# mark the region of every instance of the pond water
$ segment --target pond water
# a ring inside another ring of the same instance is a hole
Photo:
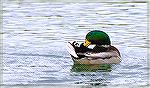
[[[80,85],[78,84],[97,85],[123,85],[121,84],[130,85],[146,85],[148,80],[147,61],[147,51],[148,47],[147,42],[147,2],[95,2],[80,2],[68,3],[34,2],[23,2],[23,0],[18,1],[14,2],[8,0],[8,1],[3,2],[3,33],[2,31],[3,39],[3,84],[7,85],[26,84],[73,84]],[[99,65],[86,66],[74,65],[72,60],[66,49],[66,43],[69,41],[77,41],[81,44],[83,42],[86,34],[92,30],[101,30],[106,32],[110,37],[113,46],[117,47],[121,53],[122,59],[121,63],[115,65],[111,65],[97,66]],[[102,68],[107,68],[105,70]]]

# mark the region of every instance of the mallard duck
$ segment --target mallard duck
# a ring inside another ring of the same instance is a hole
[[[111,42],[109,37],[105,32],[97,30],[93,30],[95,31],[90,31],[86,36],[86,38],[83,44],[82,42],[79,47],[79,44],[74,41],[73,43],[68,42],[68,51],[70,54],[75,64],[116,64],[120,62],[121,60],[121,56],[119,50],[115,47],[111,45]],[[88,48],[89,45],[95,45],[95,47],[93,48]]]

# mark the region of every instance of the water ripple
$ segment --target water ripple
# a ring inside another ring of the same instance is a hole
[[[123,84],[136,84],[143,85],[147,83],[148,72],[147,71],[147,53],[148,44],[147,33],[147,5],[146,1],[132,0],[121,2],[117,0],[110,1],[104,2],[90,3],[90,1],[87,3],[51,3],[47,0],[41,1],[43,3],[34,3],[34,1],[28,1],[24,0],[21,2],[14,0],[13,1],[8,0],[9,2],[5,1],[3,5],[3,32],[1,33],[3,36],[3,66],[4,64],[3,73],[3,84],[13,84],[11,85],[20,84],[84,84],[98,86],[116,85]],[[92,30],[101,30],[106,32],[110,37],[113,45],[117,47],[120,51],[122,56],[122,61],[119,65],[105,66],[83,66],[86,68],[81,68],[81,66],[74,65],[72,60],[70,56],[66,50],[66,42],[71,41],[77,41],[81,44],[83,42],[87,33]]]

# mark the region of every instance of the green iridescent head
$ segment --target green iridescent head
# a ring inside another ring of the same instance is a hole
[[[105,45],[110,45],[111,44],[109,36],[104,32],[103,31],[95,30],[90,32],[86,35],[86,39],[84,43],[84,46],[88,46],[90,44]]]

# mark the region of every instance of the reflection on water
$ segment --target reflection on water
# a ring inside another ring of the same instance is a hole
[[[109,82],[105,82],[107,81],[104,79],[91,79],[88,81],[76,82],[74,83],[77,84],[86,84],[94,86],[108,86]]]
[[[111,65],[109,64],[104,64],[98,65],[94,64],[96,65],[92,65],[78,64],[74,64],[72,67],[71,71],[74,72],[94,72],[99,71],[106,72],[110,72],[111,70]]]
[[[147,51],[148,47],[147,38],[147,2],[132,0],[121,2],[119,2],[123,0],[107,0],[111,2],[102,2],[92,3],[88,2],[84,3],[52,3],[48,0],[39,0],[36,2],[33,0],[29,2],[29,0],[5,0],[3,3],[3,34],[3,54],[3,84],[13,85],[18,84],[80,84],[103,85],[118,85],[122,84],[129,85],[145,85],[147,82]],[[101,30],[106,32],[110,37],[113,46],[117,47],[121,53],[122,59],[121,63],[116,65],[75,65],[72,60],[66,49],[66,42],[71,41],[76,41],[80,43],[84,41],[85,35],[92,30]],[[90,0],[83,0],[88,1]]]
[[[72,67],[71,71],[72,71],[71,77],[72,76],[73,76],[75,80],[77,77],[80,77],[80,80],[73,82],[76,84],[86,84],[94,86],[106,86],[110,84],[111,84],[110,82],[110,78],[109,80],[108,76],[115,77],[115,75],[112,75],[112,76],[108,73],[112,71],[111,65],[113,67],[115,67],[115,64],[114,66],[109,64],[95,65],[88,65],[78,64],[74,64]]]

